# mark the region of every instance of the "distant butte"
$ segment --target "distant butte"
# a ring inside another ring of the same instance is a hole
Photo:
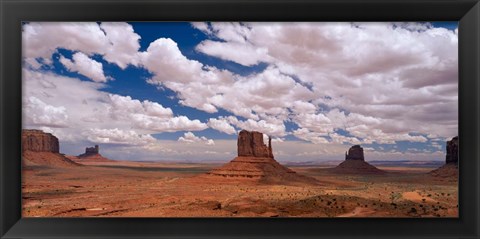
[[[96,145],[93,147],[86,147],[85,149],[85,153],[82,154],[77,157],[87,157],[97,155],[99,154],[99,147],[100,146]]]
[[[79,155],[75,157],[76,156],[70,156],[68,157],[75,161],[80,163],[85,162],[101,162],[114,161],[104,157],[100,154],[100,146],[98,145],[93,146],[95,147],[86,147],[85,149],[85,153]]]
[[[228,163],[218,168],[214,169],[205,175],[202,175],[210,178],[234,180],[244,179],[251,180],[261,183],[273,183],[277,184],[296,183],[307,183],[316,184],[317,180],[313,178],[301,175],[290,169],[280,164],[274,159],[270,137],[269,139],[268,146],[263,143],[263,135],[261,132],[241,130],[238,136],[237,144],[238,156]]]
[[[346,152],[345,156],[345,160],[337,166],[330,171],[341,174],[381,174],[385,173],[385,172],[366,162],[365,161],[363,148],[359,145],[354,145]]]
[[[59,143],[58,138],[51,134],[39,130],[23,129],[22,132],[22,154],[23,158],[22,163],[23,166],[38,166],[61,167],[71,167],[80,166],[80,164],[74,162],[63,155],[59,153]]]

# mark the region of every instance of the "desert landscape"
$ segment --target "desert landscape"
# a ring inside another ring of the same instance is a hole
[[[108,22],[33,22],[22,22],[22,216],[27,217],[290,217],[325,218],[329,217],[434,218],[458,218],[459,140],[459,135],[458,22]]]
[[[282,165],[275,160],[275,150],[270,139],[264,144],[263,133],[243,130],[238,133],[237,158],[225,160],[225,164],[148,162],[122,161],[106,158],[101,155],[101,146],[87,147],[84,154],[76,156],[60,154],[59,139],[53,135],[39,130],[22,130],[23,153],[22,166],[22,213],[24,217],[458,217],[458,136],[447,142],[445,165],[439,168],[394,166],[376,167],[368,163],[368,156],[360,145],[346,146],[345,160],[336,167],[321,165]]]

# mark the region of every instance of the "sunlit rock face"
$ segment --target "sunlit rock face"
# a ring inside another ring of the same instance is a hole
[[[79,164],[74,162],[63,155],[59,153],[59,141],[57,137],[49,133],[46,133],[40,130],[23,129],[22,132],[22,166],[37,166],[60,167],[71,167],[82,166]]]
[[[269,140],[268,146],[264,144],[263,139],[263,134],[259,132],[242,130],[239,134],[238,138],[237,143],[238,156],[254,157],[273,158],[272,148],[271,143],[271,137]]]
[[[49,133],[46,133],[40,130],[33,130],[24,129],[22,132],[22,151],[46,152],[59,153],[59,143],[58,138]]]

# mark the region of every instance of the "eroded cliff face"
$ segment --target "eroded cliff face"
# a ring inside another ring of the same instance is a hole
[[[46,152],[59,153],[59,143],[58,138],[49,133],[46,133],[40,130],[33,130],[24,129],[22,132],[22,151]]]
[[[271,143],[271,139],[269,137],[269,146],[265,145],[263,141],[263,134],[259,132],[242,130],[239,134],[237,142],[237,146],[238,156],[253,157],[273,158]]]
[[[446,164],[458,164],[458,153],[459,141],[458,136],[454,137],[451,139],[453,140],[447,141],[446,146]]]
[[[46,133],[40,130],[35,130],[23,129],[22,132],[22,165],[25,167],[43,165],[41,166],[56,167],[71,167],[82,166],[74,162],[63,155],[59,153],[59,139],[50,133]]]

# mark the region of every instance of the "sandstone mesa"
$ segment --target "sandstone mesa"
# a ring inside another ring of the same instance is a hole
[[[23,129],[22,132],[22,154],[23,158],[22,163],[25,166],[37,166],[62,167],[72,167],[81,166],[81,165],[71,160],[63,155],[59,153],[59,139],[50,133],[46,133],[40,130],[33,130]]]

